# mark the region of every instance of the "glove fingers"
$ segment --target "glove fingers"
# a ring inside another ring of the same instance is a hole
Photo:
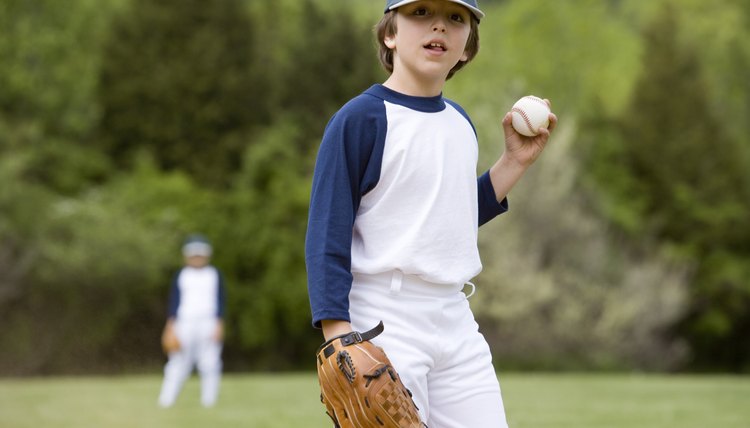
[[[370,426],[367,420],[367,417],[363,416],[364,411],[361,407],[362,399],[356,388],[353,388],[349,380],[342,372],[331,358],[331,369],[336,375],[332,376],[330,372],[326,374],[329,378],[334,388],[330,388],[330,398],[332,403],[338,404],[333,406],[337,419],[342,428],[365,428]]]
[[[356,428],[351,419],[355,411],[348,393],[351,389],[350,383],[341,373],[336,361],[335,355],[323,361],[318,368],[318,372],[323,401],[328,411],[329,415],[338,423],[341,428]]]
[[[418,411],[408,391],[404,386],[383,350],[367,340],[345,346],[338,340],[334,340],[321,347],[318,356],[318,373],[321,389],[321,399],[337,427],[346,428],[423,428]]]

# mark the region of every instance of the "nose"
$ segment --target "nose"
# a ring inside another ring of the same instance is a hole
[[[437,32],[444,33],[446,32],[446,24],[444,18],[440,17],[437,17],[434,22],[432,26],[433,28],[433,32]]]

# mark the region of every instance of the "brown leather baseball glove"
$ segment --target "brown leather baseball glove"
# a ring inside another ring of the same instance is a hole
[[[317,351],[317,368],[321,391],[321,399],[336,428],[423,428],[417,408],[412,399],[411,394],[402,383],[400,378],[382,349],[368,341],[383,331],[383,322],[366,333],[353,332],[328,340]]]
[[[161,343],[163,351],[168,356],[170,353],[179,351],[181,346],[176,334],[174,327],[172,323],[168,323],[165,327],[162,333],[161,339]]]

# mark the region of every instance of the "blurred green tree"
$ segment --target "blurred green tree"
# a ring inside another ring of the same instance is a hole
[[[307,173],[311,169],[310,150],[300,151],[303,139],[309,147],[315,140],[301,133],[299,121],[277,123],[260,134],[245,153],[242,171],[237,176],[231,191],[227,193],[219,205],[226,221],[210,226],[222,249],[216,260],[231,275],[229,283],[231,296],[229,303],[231,326],[228,349],[243,359],[240,363],[244,366],[251,365],[256,368],[276,369],[293,367],[306,359],[306,351],[315,348],[321,337],[311,328],[309,305],[307,295],[303,246],[310,185]],[[266,353],[264,349],[276,349],[275,353]]]
[[[2,314],[6,331],[0,337],[0,370],[18,374],[111,370],[159,361],[161,357],[157,340],[165,309],[166,290],[170,274],[180,263],[179,246],[185,230],[196,230],[196,218],[207,217],[204,213],[214,206],[212,194],[195,185],[182,173],[161,173],[147,157],[141,157],[131,174],[114,176],[107,183],[75,198],[59,198],[37,186],[27,185],[5,188],[0,193],[0,208],[12,207],[13,218],[24,216],[26,221],[17,220],[16,225],[28,224],[28,229],[0,230],[5,250],[13,249],[12,243],[21,241],[26,252],[16,252],[16,260],[23,262],[27,253],[32,257],[32,264],[23,271],[20,293],[4,307]],[[4,179],[14,170],[0,166]]]
[[[0,266],[5,268],[0,277],[0,313],[7,332],[0,335],[0,371],[19,374],[109,370],[154,364],[161,360],[157,337],[163,320],[169,277],[180,263],[179,242],[186,232],[200,231],[210,236],[216,247],[215,261],[228,277],[230,300],[227,354],[229,366],[248,368],[298,368],[321,339],[310,325],[303,248],[312,161],[328,116],[346,99],[372,84],[376,70],[369,32],[359,28],[350,8],[292,1],[250,5],[240,0],[213,4],[132,0],[120,4],[103,49],[87,38],[88,53],[101,52],[101,74],[87,73],[89,86],[74,80],[53,89],[62,93],[83,86],[89,88],[91,111],[87,125],[72,133],[91,154],[79,155],[48,129],[70,129],[47,124],[62,120],[62,107],[17,83],[4,100],[8,114],[0,117],[0,141],[4,156],[0,165],[0,178],[19,185],[4,187],[0,193]],[[32,173],[44,145],[74,159],[44,180]],[[60,23],[43,34],[63,34],[78,15],[55,8],[32,9],[28,12],[36,21],[53,20],[61,12]],[[253,15],[260,23],[274,7],[285,13],[283,24],[253,27]],[[98,181],[76,179],[92,165],[100,173]],[[25,81],[10,68],[0,66],[0,77]],[[64,56],[52,56],[51,67],[67,70]],[[332,20],[337,25],[321,26],[311,24],[310,18]],[[27,57],[20,55],[18,65],[28,64]],[[98,118],[98,136],[90,136]],[[267,349],[283,349],[284,358]],[[0,48],[19,49],[11,44],[0,44]]]
[[[309,353],[321,339],[310,327],[302,249],[310,177],[315,150],[327,119],[344,101],[384,76],[378,69],[370,29],[381,8],[370,1],[303,0],[196,2],[5,0],[0,3],[0,245],[0,373],[32,374],[152,368],[163,361],[158,346],[169,277],[180,262],[179,243],[186,232],[203,231],[216,243],[216,262],[226,273],[231,295],[226,353],[228,368],[309,368]],[[483,232],[484,280],[501,286],[481,288],[480,316],[493,322],[482,324],[502,361],[525,367],[674,369],[684,362],[683,337],[691,340],[696,366],[740,370],[748,368],[748,222],[750,149],[744,144],[750,93],[746,74],[750,51],[747,2],[686,0],[672,14],[689,33],[662,15],[640,41],[637,30],[659,7],[639,0],[570,2],[551,15],[543,2],[496,1],[483,4],[489,16],[482,24],[482,54],[450,84],[450,90],[470,111],[492,163],[502,145],[497,109],[526,90],[549,95],[562,119],[554,144],[513,195],[513,212]],[[601,188],[598,194],[581,192],[578,170],[582,139],[592,153],[580,170]],[[678,331],[668,329],[684,312],[686,275],[692,284],[691,306]],[[648,48],[637,93],[632,92],[641,47]],[[622,234],[588,208],[601,203],[605,217],[628,233]],[[576,114],[594,118],[579,129]]]
[[[72,195],[107,174],[107,159],[87,144],[96,121],[97,109],[93,99],[100,37],[103,32],[109,8],[84,0],[75,0],[64,3],[48,0],[30,2],[22,0],[6,0],[0,6],[0,138],[0,156],[12,156],[18,160],[23,159],[23,170],[18,179],[39,184],[57,192]]]
[[[303,0],[300,15],[304,17],[299,24],[299,36],[290,44],[290,55],[293,60],[292,66],[283,77],[283,86],[284,90],[279,111],[284,115],[293,115],[300,123],[303,132],[321,134],[331,114],[352,97],[366,89],[370,84],[383,80],[383,74],[379,72],[375,44],[372,32],[369,27],[359,23],[351,8],[328,4],[313,0]],[[321,31],[321,22],[326,22],[325,31]]]
[[[261,29],[262,38],[277,48],[276,57],[262,53],[279,64],[271,78],[274,104],[272,124],[256,134],[244,152],[241,171],[236,175],[218,210],[225,221],[206,225],[217,235],[223,249],[217,260],[232,274],[230,306],[232,329],[228,347],[230,362],[252,354],[252,358],[237,363],[275,369],[296,366],[306,360],[308,351],[319,344],[321,337],[311,326],[306,284],[303,243],[305,234],[312,167],[323,130],[329,118],[341,105],[376,81],[378,72],[372,36],[368,28],[359,24],[351,8],[318,1],[273,2],[257,5],[260,16],[287,16],[286,22]],[[263,353],[264,349],[283,350],[282,355]]]
[[[750,346],[745,339],[750,331],[750,289],[747,285],[750,229],[746,220],[750,207],[748,195],[748,170],[740,142],[730,138],[712,109],[700,62],[693,48],[680,40],[679,21],[671,3],[667,2],[652,24],[646,28],[644,35],[646,49],[643,58],[643,71],[637,83],[628,109],[609,128],[593,146],[594,155],[591,170],[595,179],[610,196],[609,215],[635,238],[653,236],[693,266],[691,301],[687,315],[676,331],[688,338],[693,352],[693,366],[703,368],[730,368],[741,371],[750,361]]]
[[[153,153],[160,167],[168,170],[179,169],[186,171],[200,183],[216,186],[227,185],[232,174],[240,169],[242,150],[249,134],[256,125],[269,123],[270,111],[267,95],[268,86],[263,70],[256,62],[254,26],[242,0],[231,0],[208,3],[196,0],[168,0],[157,2],[146,0],[133,0],[128,9],[113,24],[110,36],[103,50],[103,61],[98,91],[102,109],[100,133],[105,152],[122,167],[130,165],[136,152],[144,148]]]

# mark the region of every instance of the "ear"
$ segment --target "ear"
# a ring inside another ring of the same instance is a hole
[[[460,62],[464,62],[468,61],[469,57],[469,55],[467,51],[464,51],[463,55],[461,56],[459,60]]]
[[[395,35],[388,35],[386,36],[385,36],[383,41],[385,46],[392,50],[395,49],[396,45],[395,39]]]

